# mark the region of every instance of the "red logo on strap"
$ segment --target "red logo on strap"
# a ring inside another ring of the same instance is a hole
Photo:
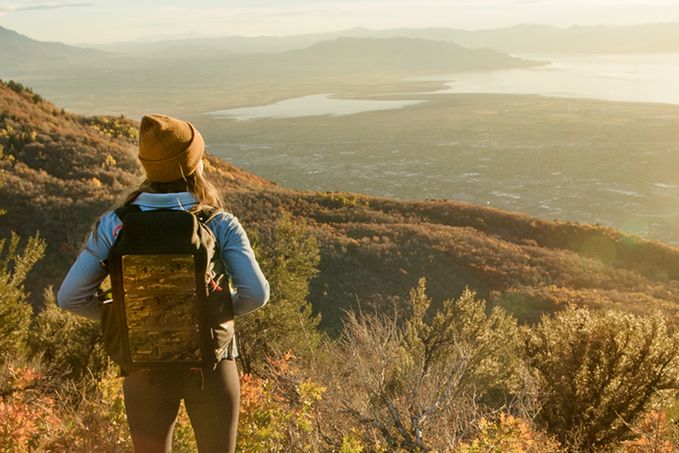
[[[119,233],[122,228],[122,224],[116,226],[113,231],[113,238],[115,239]]]

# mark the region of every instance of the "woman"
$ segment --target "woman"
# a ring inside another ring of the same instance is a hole
[[[139,158],[144,168],[146,180],[128,195],[122,205],[137,205],[141,210],[168,209],[193,210],[203,206],[219,208],[219,213],[208,221],[207,226],[215,234],[217,249],[236,290],[232,295],[234,316],[242,316],[264,305],[269,298],[269,286],[258,265],[246,234],[236,218],[222,210],[223,206],[215,188],[203,177],[204,142],[199,132],[190,123],[167,116],[154,114],[143,117],[141,122],[139,136]],[[234,342],[214,371],[199,377],[189,371],[173,371],[139,370],[126,376],[123,385],[127,416],[135,452],[165,452],[170,450],[172,434],[180,402],[183,399],[195,433],[200,452],[233,452],[235,448],[239,403],[239,379],[235,363],[237,352]],[[60,307],[90,318],[99,319],[99,303],[96,293],[107,272],[104,263],[122,223],[112,209],[101,217],[59,290],[57,299]]]

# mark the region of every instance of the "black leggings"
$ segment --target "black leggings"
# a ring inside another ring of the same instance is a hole
[[[183,398],[194,432],[200,453],[235,452],[239,408],[240,390],[239,378],[235,361],[225,359],[220,362],[215,371],[201,376],[201,372],[185,371],[139,371],[126,376],[124,382],[124,392],[127,417],[135,452],[144,453],[169,452],[171,448],[172,436],[180,403]]]

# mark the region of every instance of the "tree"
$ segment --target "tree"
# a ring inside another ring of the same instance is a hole
[[[661,315],[644,317],[612,311],[594,313],[584,309],[570,308],[554,316],[544,318],[536,328],[525,335],[525,358],[536,371],[541,381],[541,387],[545,393],[542,408],[537,417],[538,424],[551,433],[572,451],[594,451],[630,437],[633,424],[648,410],[658,392],[676,389],[679,383],[677,379],[679,346],[677,336],[671,336]]]
[[[3,356],[22,357],[28,352],[27,345],[28,328],[31,321],[32,309],[28,301],[28,296],[22,288],[27,275],[38,260],[43,256],[45,249],[45,243],[37,234],[29,238],[22,250],[20,250],[20,237],[13,232],[8,239],[0,239],[0,362]]]
[[[271,227],[260,229],[253,237],[253,244],[261,267],[270,284],[271,290],[271,300],[268,306],[236,321],[236,326],[239,344],[239,359],[246,373],[257,372],[265,362],[265,359],[275,353],[293,352],[298,355],[306,355],[318,346],[321,336],[317,329],[321,316],[314,315],[307,299],[309,292],[309,281],[318,273],[319,251],[315,238],[309,234],[305,224],[285,214]]]

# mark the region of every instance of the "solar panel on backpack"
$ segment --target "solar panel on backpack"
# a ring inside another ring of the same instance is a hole
[[[198,362],[202,361],[200,329],[200,311],[197,305],[196,282],[196,275],[193,255],[184,254],[168,255],[150,254],[152,255],[123,255],[122,262],[124,305],[130,361],[135,365],[165,363]]]

